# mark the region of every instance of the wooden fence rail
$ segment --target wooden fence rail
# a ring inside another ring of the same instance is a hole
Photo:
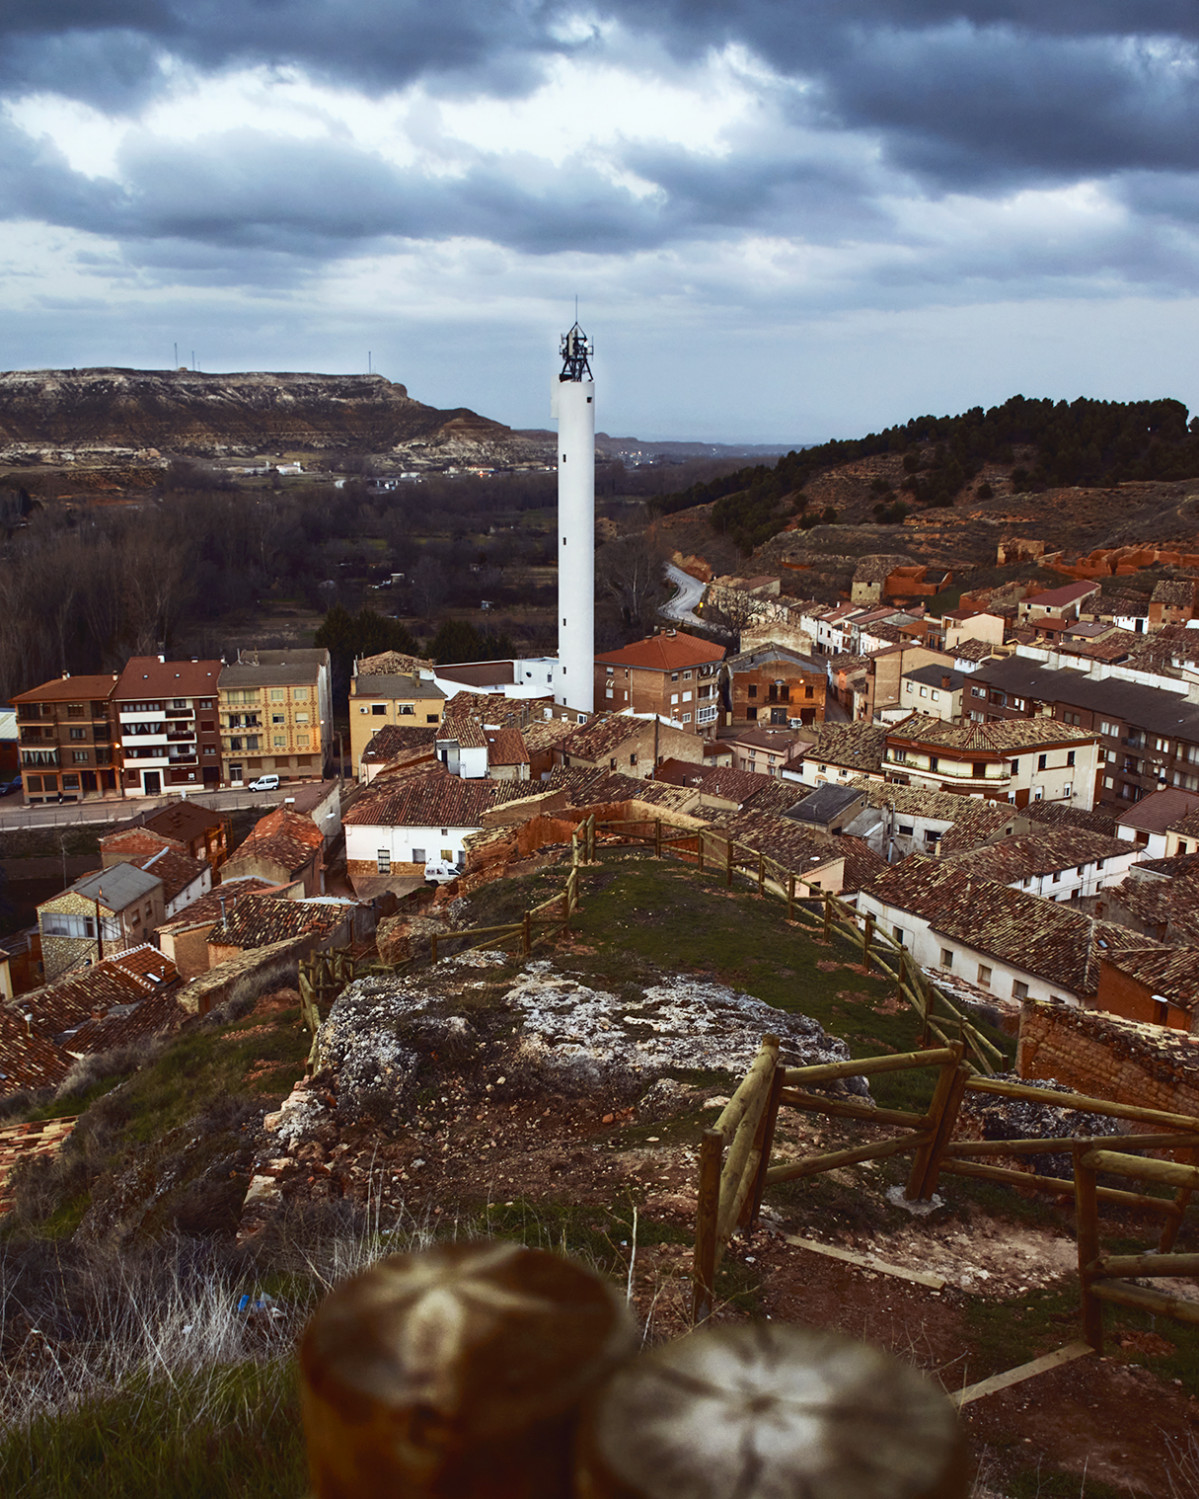
[[[1199,1254],[1104,1255],[1100,1252],[1098,1211],[1103,1189],[1096,1184],[1099,1173],[1172,1187],[1189,1193],[1199,1186],[1199,1166],[1158,1159],[1145,1159],[1129,1152],[1111,1150],[1109,1136],[1073,1141],[1074,1184],[1076,1205],[1078,1260],[1084,1336],[1097,1353],[1103,1353],[1103,1303],[1108,1302],[1199,1325],[1199,1302],[1126,1282],[1129,1278],[1154,1277],[1199,1278]]]
[[[1199,1255],[1170,1253],[1199,1181],[1199,1118],[1072,1093],[1062,1093],[975,1075],[964,1060],[964,1042],[916,1052],[791,1068],[778,1067],[776,1038],[766,1037],[753,1066],[702,1145],[697,1213],[693,1306],[697,1321],[708,1315],[714,1300],[715,1276],[726,1242],[736,1228],[755,1222],[763,1189],[780,1182],[813,1177],[839,1168],[903,1154],[914,1156],[905,1194],[910,1200],[931,1198],[942,1173],[974,1177],[1075,1198],[1084,1335],[1093,1348],[1102,1350],[1102,1303],[1107,1301],[1199,1323],[1199,1303],[1125,1282],[1143,1276],[1199,1276]],[[1084,1139],[1072,1136],[1002,1140],[951,1139],[965,1095],[970,1090],[1125,1120],[1157,1129]],[[903,1129],[906,1133],[770,1164],[778,1107]],[[851,1077],[936,1067],[937,1081],[926,1113],[876,1108],[863,1101],[809,1091]],[[1103,1256],[1099,1250],[1098,1207],[1103,1202],[1165,1218],[1156,1253]],[[1018,1157],[1069,1153],[1075,1166],[1071,1178],[1050,1177],[987,1163],[985,1157]],[[1172,1197],[1098,1184],[1100,1174],[1175,1189]],[[752,1143],[739,1139],[722,1171],[721,1156],[732,1135],[750,1116],[755,1121]],[[1192,1161],[1144,1158],[1143,1151],[1184,1152]],[[763,1084],[768,1042],[773,1042],[774,1074],[768,1088]]]

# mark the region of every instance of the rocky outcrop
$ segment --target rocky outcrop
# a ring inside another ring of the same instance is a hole
[[[28,452],[69,454],[156,449],[163,452],[211,457],[286,451],[341,451],[435,457],[450,461],[520,461],[545,456],[545,446],[467,409],[439,410],[410,398],[406,388],[377,375],[330,375],[306,373],[210,373],[102,368],[0,372],[0,450],[11,459]]]

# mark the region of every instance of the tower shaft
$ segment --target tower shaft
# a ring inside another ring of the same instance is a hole
[[[594,513],[595,389],[587,362],[590,346],[576,325],[563,340],[564,367],[554,390],[553,408],[559,424],[558,451],[559,609],[557,702],[590,714],[594,707]]]

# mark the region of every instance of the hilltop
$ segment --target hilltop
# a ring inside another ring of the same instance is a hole
[[[1132,403],[1035,400],[1017,396],[997,407],[941,417],[923,416],[856,440],[838,440],[790,453],[773,465],[752,465],[652,502],[665,532],[684,553],[716,553],[723,564],[731,547],[756,560],[745,572],[769,571],[778,559],[798,550],[848,553],[905,552],[925,562],[957,569],[993,564],[999,542],[1013,535],[1038,537],[1052,550],[1190,539],[1199,529],[1199,515],[1192,497],[1199,477],[1199,429],[1182,403],[1167,399]]]
[[[264,452],[301,451],[420,454],[474,461],[544,461],[543,445],[466,408],[438,409],[411,398],[406,387],[380,376],[265,372],[224,374],[179,370],[149,371],[115,368],[0,372],[0,462],[17,463],[67,451],[127,453],[147,450],[200,457],[249,456]]]

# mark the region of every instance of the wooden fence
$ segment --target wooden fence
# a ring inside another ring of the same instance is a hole
[[[930,1200],[943,1173],[975,1177],[1075,1199],[1084,1333],[1091,1346],[1102,1351],[1102,1301],[1119,1303],[1199,1323],[1199,1303],[1119,1282],[1138,1276],[1199,1276],[1199,1255],[1170,1254],[1199,1182],[1199,1165],[1175,1160],[1146,1159],[1135,1152],[1180,1152],[1199,1159],[1199,1118],[1072,1093],[1061,1093],[975,1074],[965,1060],[962,1041],[935,1049],[797,1068],[779,1066],[777,1039],[768,1035],[744,1080],[701,1147],[692,1307],[697,1322],[710,1314],[720,1258],[733,1232],[755,1220],[764,1189],[779,1182],[813,1177],[835,1169],[903,1154],[913,1158],[904,1196],[911,1200]],[[1086,1138],[952,1139],[962,1103],[969,1090],[1123,1120],[1142,1127],[1141,1132]],[[833,1151],[770,1163],[779,1106],[896,1129],[902,1132]],[[838,1079],[936,1067],[938,1075],[925,1113],[876,1107],[864,1101],[810,1091]],[[1157,1251],[1149,1255],[1105,1256],[1099,1252],[1098,1207],[1103,1202],[1163,1218]],[[1060,1179],[993,1164],[994,1158],[1057,1154],[1068,1154],[1074,1162],[1073,1177]],[[1098,1184],[1099,1174],[1174,1187],[1172,1197]],[[750,1147],[735,1135],[754,1110]]]
[[[962,1042],[975,1067],[990,1075],[1003,1060],[1003,1054],[915,962],[901,943],[830,891],[811,892],[801,876],[770,856],[710,827],[683,829],[658,819],[605,820],[597,825],[605,840],[650,847],[658,858],[667,854],[695,865],[702,872],[722,873],[729,888],[738,874],[755,882],[760,896],[775,895],[786,901],[787,919],[820,930],[826,943],[835,934],[859,950],[863,965],[873,964],[895,983],[896,998],[910,1005],[920,1020],[920,1043],[925,1047],[933,1037],[947,1045],[953,1038]]]

